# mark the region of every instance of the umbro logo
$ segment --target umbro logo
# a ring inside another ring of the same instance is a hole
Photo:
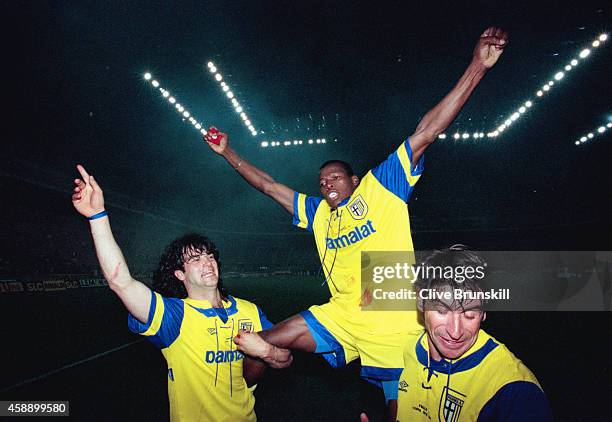
[[[398,386],[400,391],[407,392],[408,387],[409,387],[408,383],[404,380],[400,380],[399,384]]]
[[[216,328],[209,328],[206,330],[210,333],[209,334],[213,335],[216,334],[217,331]]]

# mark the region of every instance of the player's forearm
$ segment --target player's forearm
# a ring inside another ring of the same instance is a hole
[[[422,134],[429,142],[433,142],[437,136],[447,128],[457,115],[469,98],[473,91],[484,76],[486,72],[486,68],[473,60],[452,90],[432,109],[422,118],[417,127],[415,134]]]
[[[222,154],[225,159],[249,184],[260,191],[267,194],[268,188],[276,182],[271,176],[262,170],[254,166],[242,158],[232,149],[228,146]]]
[[[270,344],[270,348],[268,350],[264,355],[260,357],[266,364],[273,368],[280,369],[285,368],[291,365],[293,359],[291,351],[287,349],[283,349],[276,346]]]
[[[110,287],[114,290],[125,288],[133,281],[122,252],[115,240],[113,235],[108,217],[102,218],[90,221],[90,227],[99,263],[103,273]]]

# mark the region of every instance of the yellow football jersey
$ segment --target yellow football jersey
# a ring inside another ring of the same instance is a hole
[[[223,304],[225,308],[213,308],[209,301],[188,299],[167,298],[153,292],[147,324],[142,324],[130,314],[128,327],[134,332],[145,336],[162,351],[168,366],[168,390],[171,421],[216,421],[255,421],[254,398],[243,377],[243,354],[236,349],[233,339],[240,329],[255,331],[270,328],[272,325],[258,307],[250,302],[229,296]]]
[[[402,145],[383,162],[365,175],[351,196],[340,203],[336,210],[332,210],[323,198],[307,196],[296,192],[294,198],[294,224],[313,232],[326,280],[332,295],[331,302],[338,306],[345,318],[378,332],[384,331],[395,332],[402,326],[402,331],[411,331],[418,326],[415,311],[389,312],[359,312],[362,294],[360,277],[361,265],[361,252],[384,251],[413,251],[407,202],[423,170],[423,155],[416,166],[412,168],[412,153],[407,139]]]
[[[452,422],[475,421],[540,422],[552,421],[549,404],[537,380],[530,370],[503,345],[480,329],[476,342],[461,358],[451,361],[445,360],[435,361],[430,358],[427,334],[423,332],[410,336],[404,352],[405,365],[399,381],[398,396],[398,412],[397,421],[406,422],[433,421]]]

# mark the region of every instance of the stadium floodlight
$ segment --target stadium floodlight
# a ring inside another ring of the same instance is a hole
[[[446,134],[444,133],[440,134],[437,136],[441,139],[446,139]]]
[[[464,133],[462,136],[463,139],[468,139],[470,137],[469,133]]]
[[[269,143],[267,141],[263,141],[262,143],[261,141],[261,146],[264,147],[264,148],[269,146]]]
[[[612,122],[611,124],[610,122],[606,124],[607,128],[612,128]]]
[[[309,139],[308,142],[308,144],[313,144],[313,139]]]
[[[173,96],[170,96],[170,92],[166,89],[160,86],[161,84],[155,79],[153,77],[149,71],[144,76],[146,80],[150,82],[152,86],[158,89],[162,96],[168,100],[181,115],[182,121],[187,121],[194,127],[201,132],[204,136],[207,132],[197,120],[191,115],[189,111],[185,110],[184,106],[177,102]]]
[[[580,145],[580,141],[576,141],[575,144],[576,145]]]
[[[321,139],[321,143],[324,144],[326,143],[326,141],[323,137],[323,139]]]
[[[546,92],[550,91],[555,84],[555,81],[559,81],[567,75],[562,71],[557,71],[554,75],[553,79],[544,84],[540,89],[536,91],[536,95],[537,99],[543,97]],[[523,106],[518,108],[518,114],[516,111],[511,114],[511,118],[506,120],[504,123],[507,128],[513,121],[517,120],[519,116],[527,111],[527,109],[533,105],[532,101],[526,101]],[[607,40],[607,34],[600,34],[597,39],[593,40],[590,44],[594,47],[599,47],[603,41]],[[579,62],[577,58],[573,58],[570,63],[564,66],[565,71],[570,71],[573,67],[577,66]],[[578,55],[580,59],[584,59],[593,52],[588,48],[583,48]],[[500,126],[497,130],[501,132],[505,129]]]
[[[592,133],[588,133],[587,136],[590,140],[591,139],[594,137],[594,134]]]
[[[454,139],[460,139],[460,134],[458,133],[456,133],[453,135]]]
[[[245,125],[250,131],[253,136],[257,136],[258,132],[253,125],[251,121],[244,111],[244,108],[238,101],[235,93],[227,82],[222,79],[224,79],[220,72],[217,72],[217,68],[213,61],[209,61],[207,65],[208,67],[214,75],[215,80],[219,83],[221,88],[226,94],[227,98],[231,100],[232,105],[235,110],[240,116]],[[214,67],[215,71],[213,73],[212,70]]]
[[[474,133],[472,136],[473,138],[478,139],[479,137],[479,133]]]
[[[598,133],[602,133],[607,129],[603,126],[602,126],[598,128],[597,131]]]

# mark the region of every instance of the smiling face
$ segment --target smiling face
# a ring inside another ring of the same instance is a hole
[[[458,306],[440,301],[436,301],[426,308],[424,312],[424,322],[428,337],[430,353],[434,360],[447,359],[457,359],[464,355],[476,342],[481,323],[486,317],[479,300],[475,300]]]
[[[193,289],[216,289],[219,279],[219,271],[217,262],[213,254],[203,250],[197,250],[193,248],[189,248],[184,251],[183,255],[184,269],[175,271],[175,276],[184,283],[188,292]]]
[[[342,165],[335,163],[331,163],[320,169],[319,180],[320,191],[331,208],[336,208],[340,202],[352,195],[359,183],[359,179],[356,175],[350,176]]]

